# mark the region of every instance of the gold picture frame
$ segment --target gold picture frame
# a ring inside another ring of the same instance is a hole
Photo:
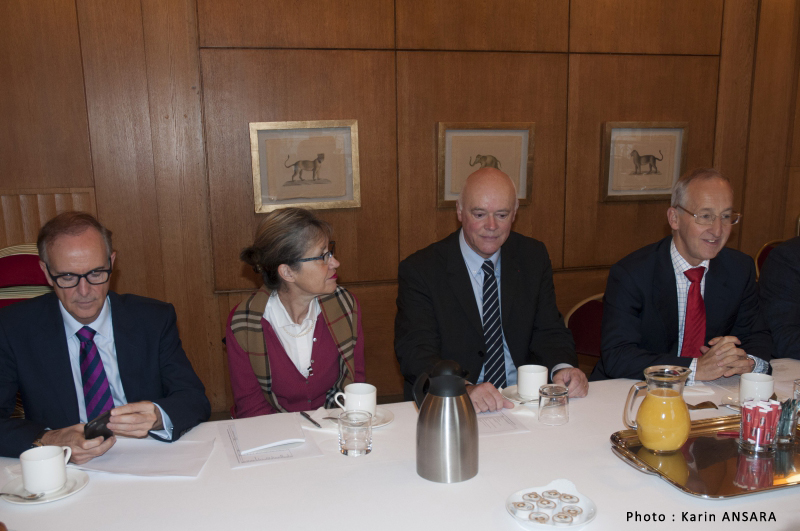
[[[455,208],[457,198],[468,175],[480,168],[488,166],[498,168],[509,176],[516,186],[518,199],[521,205],[530,204],[532,194],[535,122],[502,122],[494,123],[472,122],[437,122],[437,164],[438,186],[437,203],[439,208]]]
[[[655,201],[670,200],[672,186],[685,171],[688,141],[688,122],[606,122],[603,127],[600,202],[641,201]]]
[[[318,121],[255,122],[249,124],[255,213],[266,213],[280,208],[295,207],[310,209],[333,209],[356,208],[361,207],[357,120],[324,120]]]

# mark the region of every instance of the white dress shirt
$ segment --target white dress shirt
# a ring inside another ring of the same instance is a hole
[[[281,301],[277,291],[273,291],[268,300],[263,316],[272,326],[278,338],[286,353],[297,369],[304,377],[308,378],[311,367],[311,360],[313,344],[316,340],[313,334],[318,316],[321,310],[317,297],[310,302],[307,314],[301,323],[294,323]]]
[[[710,260],[705,260],[697,266],[693,266],[686,261],[677,249],[673,239],[670,245],[670,254],[674,271],[677,289],[678,313],[679,334],[678,357],[681,353],[685,327],[685,318],[688,295],[691,283],[684,273],[690,269],[701,266],[705,268],[700,286],[701,295],[704,300],[705,278],[708,273],[710,265]],[[755,362],[753,372],[767,372],[767,363],[759,358],[749,355],[747,356]],[[687,385],[693,385],[695,380],[698,358],[693,358],[689,367],[692,371],[687,380]]]
[[[70,361],[79,408],[80,422],[85,423],[92,419],[87,418],[80,366],[80,341],[76,334],[84,326],[88,326],[96,332],[93,340],[97,348],[108,380],[115,408],[128,403],[122,384],[118,365],[113,331],[112,316],[109,298],[107,297],[102,309],[96,320],[87,325],[81,324],[68,312],[59,300],[59,306],[64,324]],[[164,428],[160,430],[151,430],[152,434],[171,441],[173,426],[169,417],[159,405],[155,404],[160,411]]]

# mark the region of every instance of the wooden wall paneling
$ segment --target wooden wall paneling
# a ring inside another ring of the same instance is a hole
[[[513,229],[541,240],[546,244],[555,268],[561,267],[564,186],[567,68],[567,56],[563,54],[531,54],[444,52],[398,52],[398,175],[400,186],[399,242],[401,259],[419,249],[444,237],[459,226],[454,208],[437,209],[436,122],[535,122],[534,168],[532,201],[530,205],[520,207]]]
[[[786,206],[786,213],[784,227],[781,238],[787,239],[797,235],[797,228],[800,217],[800,167],[790,167],[788,173],[787,193]]]
[[[715,55],[719,53],[723,8],[723,0],[673,0],[667,3],[660,0],[570,0],[570,51],[581,53],[622,53]],[[649,75],[646,71],[638,75]]]
[[[800,5],[795,1],[760,2],[759,30],[756,51],[749,141],[747,157],[747,178],[743,208],[744,214],[741,231],[741,250],[754,256],[765,242],[782,237],[785,227],[785,201],[778,199],[785,197],[787,190],[787,167],[790,160],[789,153],[792,123],[791,109],[796,95],[798,29],[800,25]]]
[[[718,169],[731,180],[734,191],[735,208],[741,211],[745,177],[751,89],[752,85],[755,39],[758,15],[758,0],[753,0],[725,2],[722,30],[714,155],[713,166]],[[739,247],[740,225],[735,225],[728,242],[728,246]]]
[[[795,75],[796,95],[794,101],[794,108],[791,150],[791,155],[789,165],[792,167],[800,167],[800,70]]]
[[[713,157],[714,127],[719,59],[714,57],[583,55],[570,55],[569,119],[566,184],[565,267],[578,267],[610,265],[634,250],[670,234],[666,216],[669,201],[599,203],[602,127],[605,122],[618,121],[688,122],[688,145],[687,168],[712,165]]]
[[[79,0],[77,4],[83,61],[99,220],[114,232],[114,244],[118,252],[112,288],[124,292],[131,292],[160,299],[164,298],[163,266],[159,228],[148,98],[146,61],[144,48],[142,18],[139,0],[121,0],[113,3],[89,0]]]
[[[198,0],[198,15],[201,47],[325,48],[359,48],[363,49],[390,48],[394,47],[394,0],[306,0],[298,2],[288,2],[284,0]]]
[[[392,52],[367,51],[273,50],[201,50],[210,190],[216,290],[251,289],[260,282],[252,271],[238,260],[240,250],[251,243],[258,221],[265,216],[254,214],[250,147],[248,122],[358,119],[361,192],[362,207],[356,209],[318,210],[317,215],[333,224],[342,281],[353,282],[394,279],[397,271],[397,206],[394,56]]]
[[[96,214],[94,188],[54,189],[0,191],[0,211],[2,215],[3,229],[0,233],[0,248],[25,243],[35,243],[40,229],[49,219],[62,212],[70,210],[80,210]]]
[[[158,198],[158,224],[160,229],[165,299],[175,305],[184,349],[205,386],[213,410],[225,410],[227,380],[223,366],[225,357],[221,339],[224,333],[218,318],[218,304],[214,295],[207,178],[203,140],[202,111],[196,17],[196,6],[194,0],[163,2],[159,0],[142,0],[142,9],[147,71],[156,194]]]
[[[800,216],[800,71],[796,71],[794,79],[796,90],[796,95],[794,101],[794,107],[792,133],[791,151],[788,176],[783,237],[788,238],[796,235],[798,220]]]
[[[53,0],[43,1],[10,0],[0,3],[0,118],[0,188],[45,188],[55,186],[70,187],[93,186],[91,161],[75,4],[73,0]]]
[[[394,349],[394,320],[396,312],[397,282],[388,283],[354,284],[344,285],[358,298],[362,313],[362,327],[365,349],[366,381],[377,387],[379,396],[402,400],[403,390],[403,380]]]
[[[564,317],[574,305],[591,296],[605,291],[609,268],[594,268],[583,270],[565,270],[555,271],[553,277],[558,308]]]
[[[417,0],[396,0],[397,47],[402,49],[491,50],[567,52],[569,24],[569,3],[546,0],[496,0],[492,2],[465,2],[461,0],[440,0],[436,2],[421,2]]]
[[[250,294],[249,290],[240,292],[230,292],[220,293],[216,295],[218,306],[218,317],[222,333],[221,337],[225,337],[228,317],[233,308],[245,300]],[[221,377],[224,379],[225,387],[225,404],[224,408],[219,408],[215,406],[212,410],[219,411],[230,410],[234,403],[230,382],[227,352],[223,345],[223,365]]]

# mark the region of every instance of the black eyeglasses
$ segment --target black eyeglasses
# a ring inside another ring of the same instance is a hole
[[[45,264],[48,274],[57,286],[63,289],[76,287],[80,282],[81,278],[85,278],[88,283],[94,285],[100,285],[108,282],[112,271],[110,257],[109,260],[109,269],[96,269],[84,274],[68,273],[57,275],[53,275],[50,270],[48,264]]]
[[[305,262],[316,261],[321,260],[326,266],[329,262],[331,257],[333,257],[335,253],[335,241],[329,241],[329,250],[321,255],[316,257],[298,259],[297,262]]]
[[[712,225],[718,216],[710,213],[696,214],[679,205],[675,208],[679,208],[694,217],[696,223],[702,225]],[[723,225],[733,225],[738,223],[742,217],[741,213],[735,212],[727,212],[729,213],[724,213],[719,216]]]

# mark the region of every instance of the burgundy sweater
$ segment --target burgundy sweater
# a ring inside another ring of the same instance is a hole
[[[302,375],[288,356],[270,323],[262,317],[261,322],[268,354],[272,379],[272,388],[280,404],[289,412],[314,410],[324,405],[326,393],[335,383],[339,375],[339,352],[321,313],[313,332],[315,340],[312,349],[312,371],[307,379]],[[237,342],[231,330],[231,319],[236,308],[229,315],[226,331],[226,341],[232,390],[235,404],[232,410],[234,417],[241,418],[276,413],[265,399],[260,385],[252,369],[249,356]],[[354,350],[355,382],[365,382],[364,348],[361,315],[359,311],[357,326],[358,337]]]

